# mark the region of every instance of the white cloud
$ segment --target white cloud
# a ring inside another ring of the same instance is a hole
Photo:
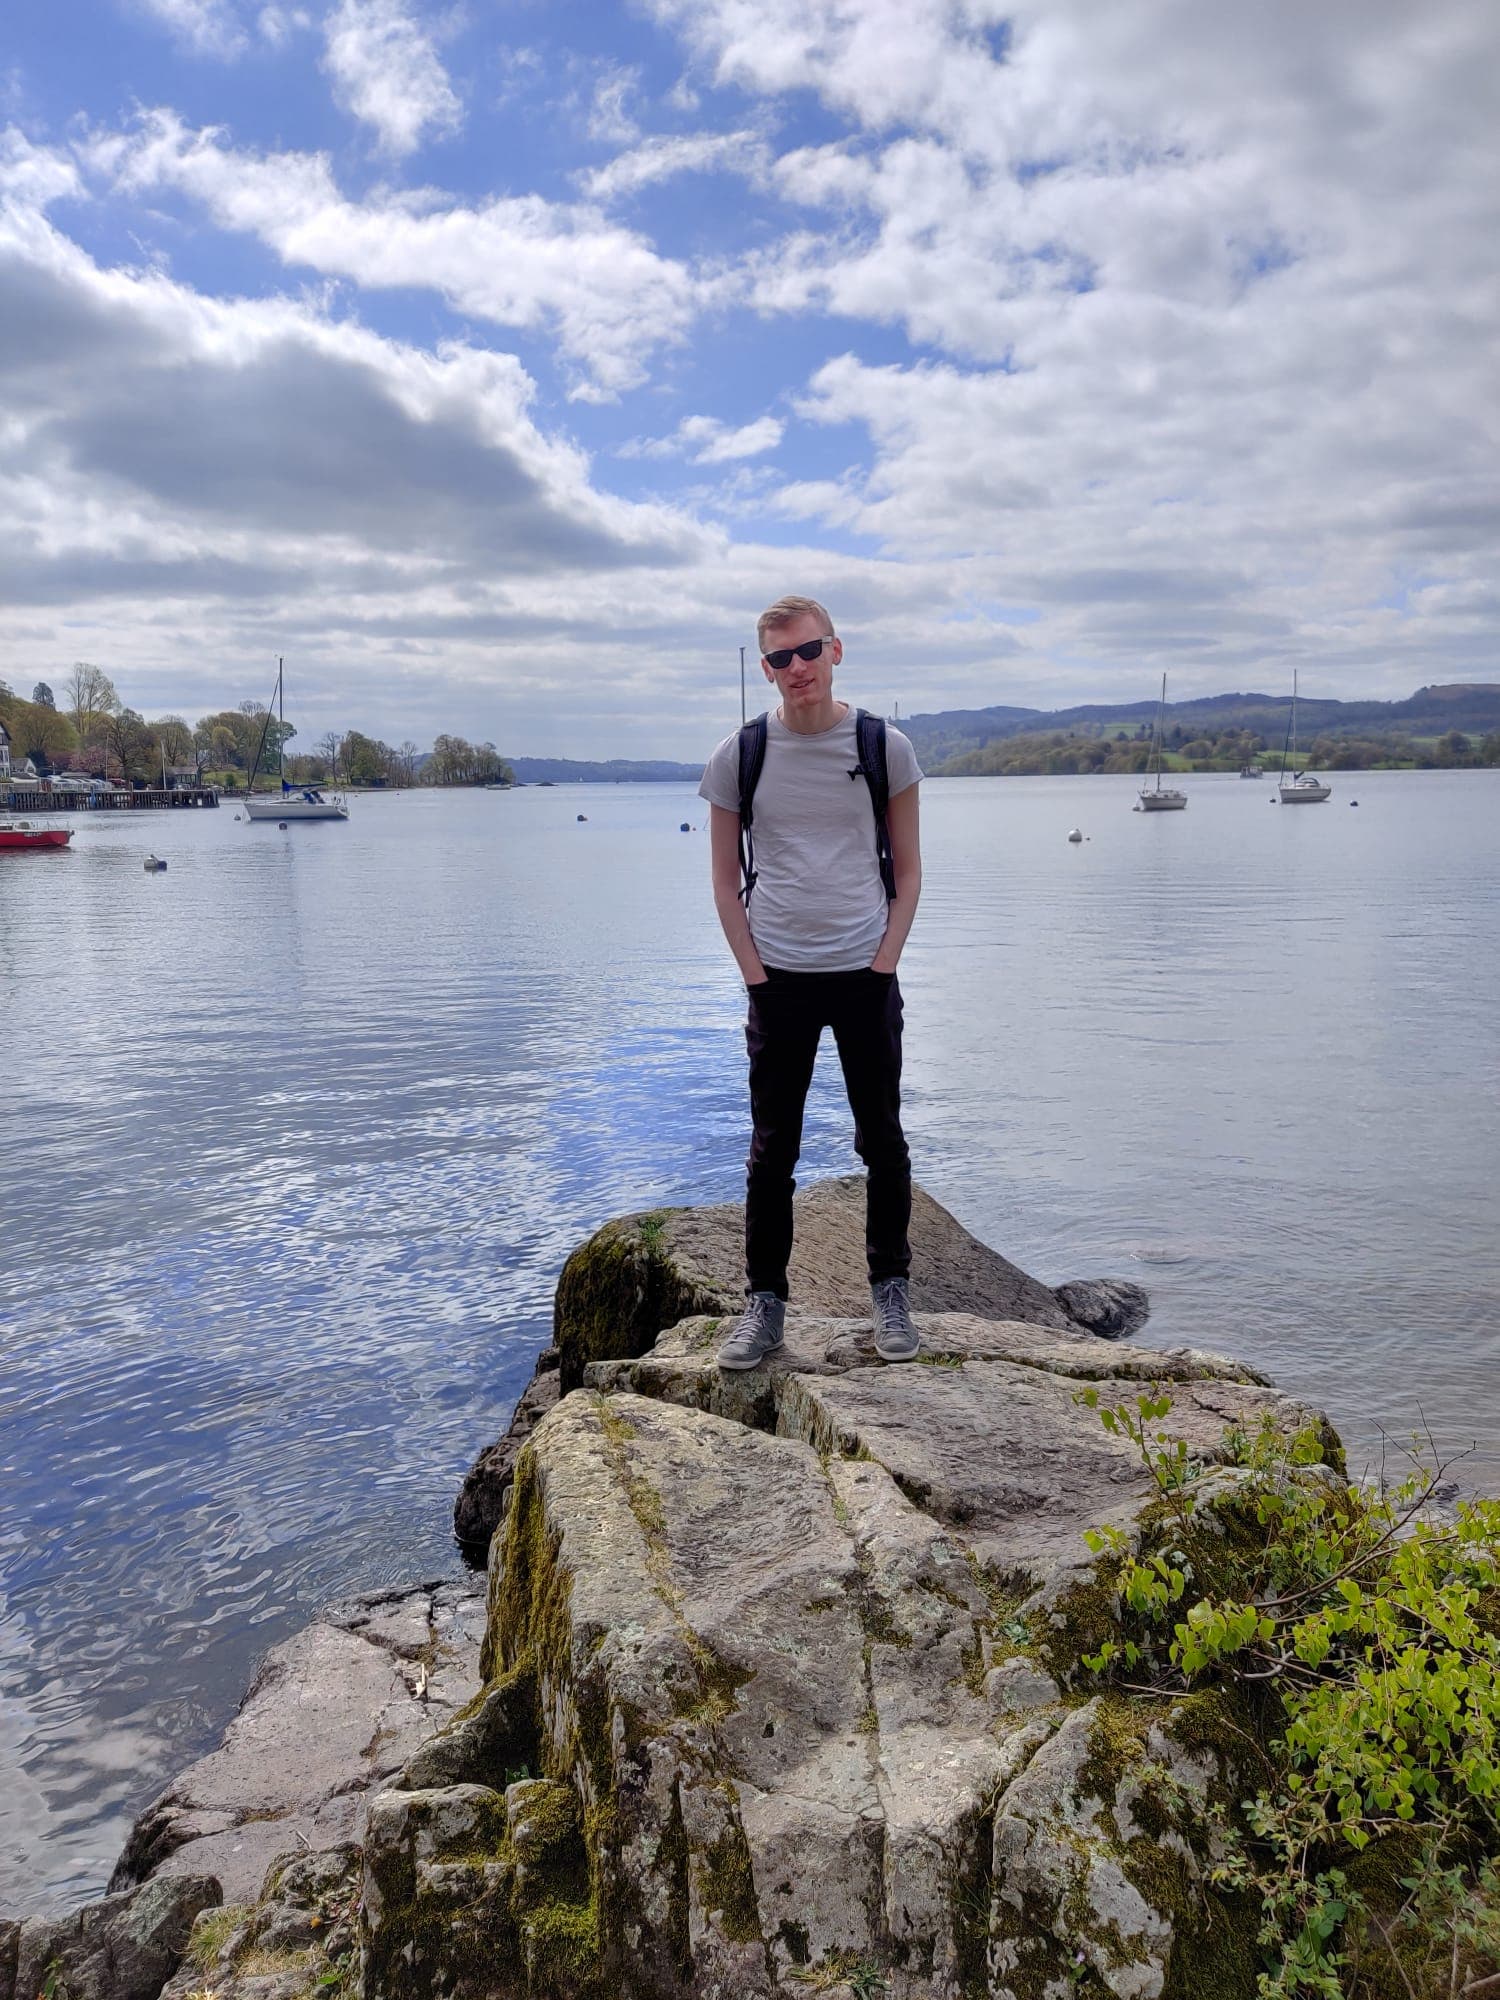
[[[639,127],[631,106],[639,91],[639,74],[635,69],[608,64],[603,75],[596,80],[586,126],[588,137],[596,142],[608,144],[631,144],[639,135]]]
[[[303,301],[208,300],[160,274],[102,269],[15,195],[0,210],[0,287],[14,308],[0,333],[0,602],[0,633],[29,634],[22,659],[39,672],[55,656],[34,637],[49,626],[62,651],[93,633],[140,703],[206,708],[239,693],[245,672],[294,633],[307,673],[349,704],[377,669],[396,694],[364,697],[372,726],[382,701],[427,730],[457,719],[450,687],[467,685],[470,704],[545,706],[563,677],[576,676],[582,707],[620,671],[615,653],[604,667],[603,633],[668,632],[676,578],[696,598],[695,572],[723,567],[724,538],[665,507],[624,503],[595,489],[584,455],[536,428],[532,385],[514,358],[453,344],[431,354],[324,317]],[[63,187],[34,159],[23,163],[26,186]],[[3,186],[19,185],[12,156]]]
[[[737,130],[720,134],[660,135],[651,137],[600,167],[581,173],[578,181],[589,198],[606,203],[680,175],[725,170],[751,176],[763,172],[769,159],[764,139],[750,130]]]
[[[128,141],[110,135],[94,141],[88,157],[130,190],[177,187],[205,203],[222,227],[254,233],[288,263],[353,279],[365,288],[430,286],[465,314],[524,330],[554,330],[566,357],[581,371],[574,392],[584,397],[617,394],[643,380],[645,357],[661,345],[682,339],[702,305],[715,297],[723,280],[698,276],[655,251],[644,236],[609,221],[594,206],[554,204],[537,195],[502,197],[470,209],[434,193],[377,193],[361,204],[342,198],[325,155],[291,154],[254,155],[230,149],[216,130],[190,131],[168,112],[154,112]]]
[[[19,230],[39,228],[41,213],[54,202],[82,194],[83,182],[77,165],[69,154],[33,143],[20,130],[9,126],[0,136],[0,196],[12,227]]]
[[[429,35],[398,0],[341,0],[326,22],[324,67],[332,79],[336,98],[355,117],[374,128],[383,151],[398,158],[413,152],[429,137],[455,132],[462,123],[462,107]]]
[[[894,571],[809,549],[740,547],[673,508],[625,503],[596,489],[583,454],[537,428],[533,387],[513,358],[455,345],[431,354],[324,317],[305,301],[207,299],[161,274],[102,268],[45,221],[19,189],[68,192],[67,164],[9,146],[9,200],[0,218],[0,286],[17,309],[0,322],[0,636],[16,678],[47,678],[82,650],[104,659],[133,706],[196,714],[261,691],[266,657],[284,651],[298,660],[297,721],[305,737],[353,723],[394,740],[452,726],[515,751],[697,755],[734,721],[736,647],[753,639],[753,612],[788,588],[815,584],[878,644],[883,630],[898,635],[941,586],[931,570]],[[719,634],[724,672],[705,664],[705,634]]]
[[[775,449],[781,442],[784,426],[780,419],[767,415],[732,430],[711,417],[690,417],[680,426],[679,437],[689,446],[694,462],[702,464],[720,463],[751,458]]]
[[[685,418],[668,438],[633,442],[619,449],[617,456],[647,458],[684,458],[696,464],[721,464],[750,459],[775,449],[780,443],[785,429],[783,421],[768,414],[739,427],[732,427],[709,415],[693,415]]]
[[[427,287],[466,324],[548,341],[576,395],[619,398],[659,385],[696,416],[620,455],[700,465],[697,488],[649,517],[673,555],[482,575],[464,535],[451,579],[433,573],[422,534],[403,559],[381,519],[339,502],[350,560],[381,580],[414,562],[412,589],[333,603],[326,536],[304,599],[316,631],[343,630],[351,659],[390,661],[395,647],[455,648],[453,672],[486,679],[478,649],[525,628],[538,680],[594,682],[582,635],[590,623],[657,644],[683,620],[710,629],[790,587],[834,599],[865,660],[896,655],[914,614],[943,635],[927,681],[932,705],[1108,696],[1171,662],[1174,691],[1285,683],[1294,658],[1325,693],[1404,693],[1421,680],[1494,677],[1492,553],[1499,526],[1492,347],[1500,312],[1500,136],[1491,113],[1500,15],[1464,0],[1329,0],[1318,8],[1271,0],[1228,13],[1181,0],[1016,0],[864,0],[653,0],[685,42],[694,131],[649,137],[635,73],[579,58],[546,173],[574,171],[581,199],[558,202],[518,181],[492,197],[394,185],[352,199],[324,154],[258,150],[160,113],[84,149],[85,182],[61,155],[11,148],[8,171],[33,204],[17,239],[33,242],[48,193],[85,193],[154,251],[169,226],[140,209],[171,188],[203,204],[191,227],[252,233],[292,270],[375,289]],[[504,404],[463,346],[366,365],[345,357],[328,391],[414,467],[399,506],[467,522],[474,510],[422,499],[415,470],[465,496],[490,463],[449,453],[443,419],[392,418],[390,383],[421,362],[469,410]],[[222,565],[243,560],[204,471],[199,505],[168,495],[169,453],[119,416],[88,431],[90,450],[125,441],[150,500],[119,501],[120,518]],[[55,490],[36,474],[32,511],[56,533],[111,532],[108,478]],[[548,522],[607,515],[615,549],[648,515],[615,515],[575,453],[572,498]],[[737,173],[730,216],[672,193],[652,198],[674,175]],[[802,523],[801,550],[737,544],[702,521]],[[800,437],[795,484],[770,474],[787,409],[823,431]],[[633,410],[623,426],[575,408],[568,418],[585,440],[667,427]],[[78,612],[118,586],[119,566],[72,570]],[[514,404],[532,430],[522,468],[551,449],[544,402]],[[591,116],[618,156],[586,171],[578,136]],[[250,631],[256,616],[239,588],[231,624]],[[631,228],[607,206],[629,198]]]
[[[303,8],[273,4],[260,7],[256,17],[257,29],[263,40],[273,47],[280,48],[290,41],[294,33],[308,31],[313,25],[311,15]]]
[[[657,0],[719,81],[771,98],[810,87],[850,128],[843,140],[783,154],[771,171],[779,192],[808,211],[810,225],[754,252],[750,296],[761,313],[829,317],[850,352],[817,372],[801,414],[865,434],[872,461],[842,477],[779,489],[767,502],[786,515],[869,535],[893,558],[962,561],[980,593],[1029,604],[1039,619],[1031,641],[1053,656],[1121,663],[1152,649],[1191,660],[1208,686],[1310,653],[1341,674],[1359,659],[1387,685],[1433,676],[1435,647],[1457,672],[1494,672],[1483,622],[1468,609],[1500,523],[1491,350],[1479,335],[1500,309],[1491,245],[1500,231],[1500,159],[1487,79],[1500,55],[1500,16],[1450,0],[1414,14],[1390,0],[1307,9],[1279,0],[1235,12],[1157,0],[1102,11],[1082,0],[1026,0],[1001,14],[986,1],[795,0]],[[917,353],[875,366],[858,353],[870,325],[899,331]]]
[[[242,52],[246,44],[242,25],[232,0],[138,0],[144,11],[164,25],[176,40],[197,54],[230,59]]]

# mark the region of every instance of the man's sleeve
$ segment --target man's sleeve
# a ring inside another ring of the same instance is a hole
[[[887,770],[889,795],[894,797],[921,780],[923,776],[914,748],[909,740],[900,730],[887,726]]]
[[[717,746],[706,765],[697,794],[712,804],[738,813],[739,803],[738,770],[738,732],[734,732]]]

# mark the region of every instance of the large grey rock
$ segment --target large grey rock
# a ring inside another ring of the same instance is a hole
[[[883,1466],[906,1496],[943,1524],[962,1532],[966,1547],[997,1576],[1025,1573],[1037,1583],[1086,1559],[1082,1536],[1095,1523],[1127,1525],[1158,1492],[1133,1443],[1102,1430],[1096,1412],[1080,1405],[1075,1380],[1001,1361],[974,1361],[961,1368],[857,1369],[835,1376],[789,1376],[783,1395],[779,1427],[827,1452],[867,1455]],[[1178,1383],[1174,1390],[1173,1427],[1200,1459],[1212,1459],[1232,1422],[1255,1428],[1263,1410],[1283,1413],[1294,1426],[1303,1413],[1275,1390],[1213,1380]]]
[[[231,1903],[252,1903],[274,1858],[296,1848],[331,1849],[361,1837],[369,1793],[385,1784],[474,1693],[484,1602],[474,1584],[444,1584],[363,1598],[332,1611],[266,1655],[220,1747],[184,1771],[136,1820],[110,1882],[114,1890],[154,1877],[214,1875]]]
[[[824,1184],[803,1205],[801,1296],[782,1355],[752,1374],[721,1375],[712,1357],[738,1293],[739,1209],[631,1218],[591,1239],[558,1292],[563,1367],[527,1410],[489,1492],[508,1511],[490,1546],[487,1624],[476,1665],[474,1596],[449,1607],[467,1642],[442,1652],[438,1594],[366,1603],[278,1650],[221,1750],[188,1773],[138,1825],[121,1870],[155,1868],[152,1887],[221,1858],[244,1912],[198,1923],[196,1960],[173,1977],[163,2000],[296,2000],[322,1989],[380,2000],[705,2000],[817,1990],[844,2000],[881,1990],[889,2000],[1059,2000],[1080,1988],[1134,2000],[1174,1993],[1251,2000],[1255,1935],[1209,1886],[1216,1853],[1209,1801],[1244,1795],[1233,1727],[1201,1727],[1193,1700],[1153,1704],[1144,1721],[1116,1696],[1082,1700],[1078,1658],[1113,1612],[1081,1532],[1107,1520],[1135,1536],[1157,1491],[1133,1449],[1078,1400],[1091,1384],[1109,1401],[1168,1384],[1206,1506],[1232,1508],[1241,1489],[1226,1431],[1324,1422],[1237,1363],[1191,1349],[1162,1354],[1117,1340],[1130,1300],[1092,1301],[1103,1339],[1027,1279],[923,1200],[917,1295],[924,1361],[886,1369],[872,1351],[861,1251],[863,1183]]]
[[[734,1204],[644,1212],[611,1221],[569,1257],[559,1280],[554,1305],[554,1347],[546,1350],[502,1437],[482,1451],[465,1477],[454,1506],[455,1535],[467,1548],[483,1549],[503,1517],[517,1454],[559,1394],[580,1386],[590,1363],[644,1354],[664,1330],[700,1315],[719,1319],[738,1311],[743,1301],[743,1208]],[[1051,1328],[1064,1336],[1090,1332],[1112,1338],[1138,1330],[1150,1313],[1145,1290],[1122,1280],[1083,1281],[1053,1291],[983,1244],[919,1187],[914,1192],[911,1228],[913,1302],[920,1311],[963,1313]],[[817,1182],[796,1195],[796,1235],[789,1279],[797,1310],[808,1318],[869,1316],[864,1247],[865,1180],[851,1176]]]
[[[519,1942],[511,1910],[515,1865],[506,1848],[507,1814],[504,1796],[484,1786],[462,1785],[441,1790],[389,1792],[375,1800],[366,1839],[361,1901],[361,1991],[366,2000],[403,2000],[433,1992],[464,1996],[517,1989],[507,1980],[507,1968],[519,1969]],[[423,1920],[414,1926],[409,1916],[419,1908]]]
[[[869,1456],[882,1464],[905,1494],[946,1526],[961,1530],[969,1552],[1003,1576],[1025,1571],[1038,1584],[1060,1567],[1074,1571],[1086,1562],[1082,1530],[1103,1522],[1128,1522],[1155,1490],[1133,1445],[1102,1430],[1097,1413],[1078,1402],[1081,1384],[1103,1384],[1109,1401],[1145,1384],[1173,1385],[1173,1426],[1205,1460],[1215,1456],[1229,1425],[1254,1426],[1266,1410],[1293,1428],[1309,1413],[1237,1363],[1196,1349],[1160,1353],[1082,1334],[955,1314],[917,1315],[924,1359],[913,1367],[890,1370],[878,1363],[868,1323],[789,1316],[784,1350],[754,1372],[721,1372],[713,1360],[719,1334],[712,1320],[693,1319],[663,1334],[650,1354],[631,1361],[591,1364],[586,1379],[596,1389],[650,1396],[807,1441],[824,1454]]]
[[[882,1987],[892,2000],[1064,1994],[1086,1973],[1122,2000],[1154,2000],[1188,1963],[1212,1840],[1203,1803],[1222,1774],[1214,1751],[1173,1738],[1179,1704],[1162,1704],[1155,1741],[1116,1727],[1107,1703],[1076,1704],[1077,1657],[1101,1598],[1082,1530],[1109,1520],[1131,1535],[1157,1489],[1132,1446],[1078,1400],[1091,1381],[1111,1397],[1170,1382],[1173,1426],[1204,1468],[1227,1455],[1226,1430],[1322,1421],[1231,1361],[1189,1350],[1163,1356],[1062,1328],[939,1312],[919,1315],[929,1365],[882,1367],[862,1319],[793,1315],[784,1353],[753,1374],[720,1374],[713,1316],[697,1315],[662,1333],[650,1354],[590,1364],[587,1387],[560,1400],[520,1455],[510,1515],[492,1547],[487,1695],[408,1772],[426,1815],[467,1811],[474,1777],[498,1797],[498,1742],[573,1795],[562,1900],[521,1920],[511,1834],[462,1856],[492,1946],[481,1970],[467,1945],[451,1962],[430,1943],[451,1921],[452,1870],[434,1850],[426,1887],[410,1837],[384,1841],[374,1874],[380,1916],[366,1964],[423,1966],[403,2000],[454,1989],[477,2000],[516,2000],[559,1991],[624,2000],[792,1993],[806,1977],[836,1994]],[[409,1827],[413,1809],[390,1794],[371,1819]],[[1203,1488],[1233,1499],[1233,1469],[1204,1473]],[[568,1939],[566,1968],[533,1942]],[[366,2000],[397,2000],[390,1973]]]
[[[989,1603],[960,1547],[869,1463],[822,1462],[811,1446],[638,1397],[568,1397],[541,1428],[525,1461],[508,1536],[499,1666],[529,1649],[539,1661],[542,1763],[574,1784],[602,1829],[594,1865],[607,1874],[619,1932],[601,1945],[622,1955],[626,1991],[765,1992],[799,1965],[870,1953],[892,1940],[952,1984],[948,1877],[974,1866],[980,1835],[976,1803],[1004,1776],[1008,1754],[964,1665]],[[546,1607],[566,1596],[567,1624],[544,1630]]]
[[[48,1990],[69,2000],[156,2000],[181,1960],[192,1926],[199,1913],[222,1902],[220,1887],[216,1880],[197,1875],[179,1875],[108,1896],[61,1919],[33,1919],[20,1924],[15,1941],[13,1990],[17,2000],[30,2000]]]
[[[563,1393],[579,1386],[590,1361],[631,1357],[648,1350],[661,1330],[695,1314],[723,1315],[739,1310],[744,1292],[743,1208],[737,1205],[663,1210],[625,1217],[607,1225],[569,1257],[560,1278],[554,1308],[554,1338],[560,1350]],[[1018,1320],[1065,1330],[1075,1324],[1056,1293],[977,1240],[919,1187],[915,1189],[910,1230],[912,1304],[921,1311],[965,1311],[988,1319]],[[790,1269],[791,1296],[800,1312],[836,1317],[868,1316],[869,1298],[864,1251],[865,1183],[861,1175],[816,1182],[795,1197],[796,1233]]]

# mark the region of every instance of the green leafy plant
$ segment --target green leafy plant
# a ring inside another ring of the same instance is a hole
[[[1212,1521],[1199,1516],[1206,1469],[1163,1427],[1171,1399],[1155,1391],[1099,1411],[1107,1430],[1133,1443],[1157,1490],[1139,1545],[1114,1526],[1091,1529],[1085,1539],[1119,1589],[1120,1631],[1082,1659],[1087,1671],[1131,1691],[1167,1695],[1217,1683],[1273,1700],[1266,1761],[1275,1778],[1221,1826],[1223,1853],[1210,1878],[1224,1890],[1253,1890],[1261,1900],[1262,2000],[1337,2000],[1369,1986],[1378,1961],[1412,2000],[1500,1993],[1500,1905],[1493,1858],[1500,1843],[1500,1502],[1470,1500],[1439,1524],[1426,1503],[1443,1470],[1430,1451],[1414,1450],[1405,1479],[1353,1486],[1326,1464],[1316,1428],[1289,1435],[1268,1414],[1254,1432],[1232,1432],[1225,1443],[1230,1468],[1209,1488]],[[1421,1858],[1394,1910],[1355,1881],[1354,1859],[1376,1845],[1397,1852],[1403,1842]],[[1097,1389],[1078,1398],[1097,1409]]]

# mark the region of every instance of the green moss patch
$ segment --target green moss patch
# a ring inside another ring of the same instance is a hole
[[[763,1943],[750,1851],[736,1809],[722,1833],[707,1846],[699,1865],[699,1889],[704,1908],[717,1915],[720,1930],[731,1943]]]
[[[635,1358],[648,1351],[661,1331],[692,1315],[730,1311],[734,1303],[684,1276],[669,1252],[670,1212],[658,1211],[644,1217],[625,1219],[607,1224],[566,1260],[554,1298],[554,1342],[560,1353],[561,1386],[564,1395],[581,1386],[585,1367],[592,1361]]]

